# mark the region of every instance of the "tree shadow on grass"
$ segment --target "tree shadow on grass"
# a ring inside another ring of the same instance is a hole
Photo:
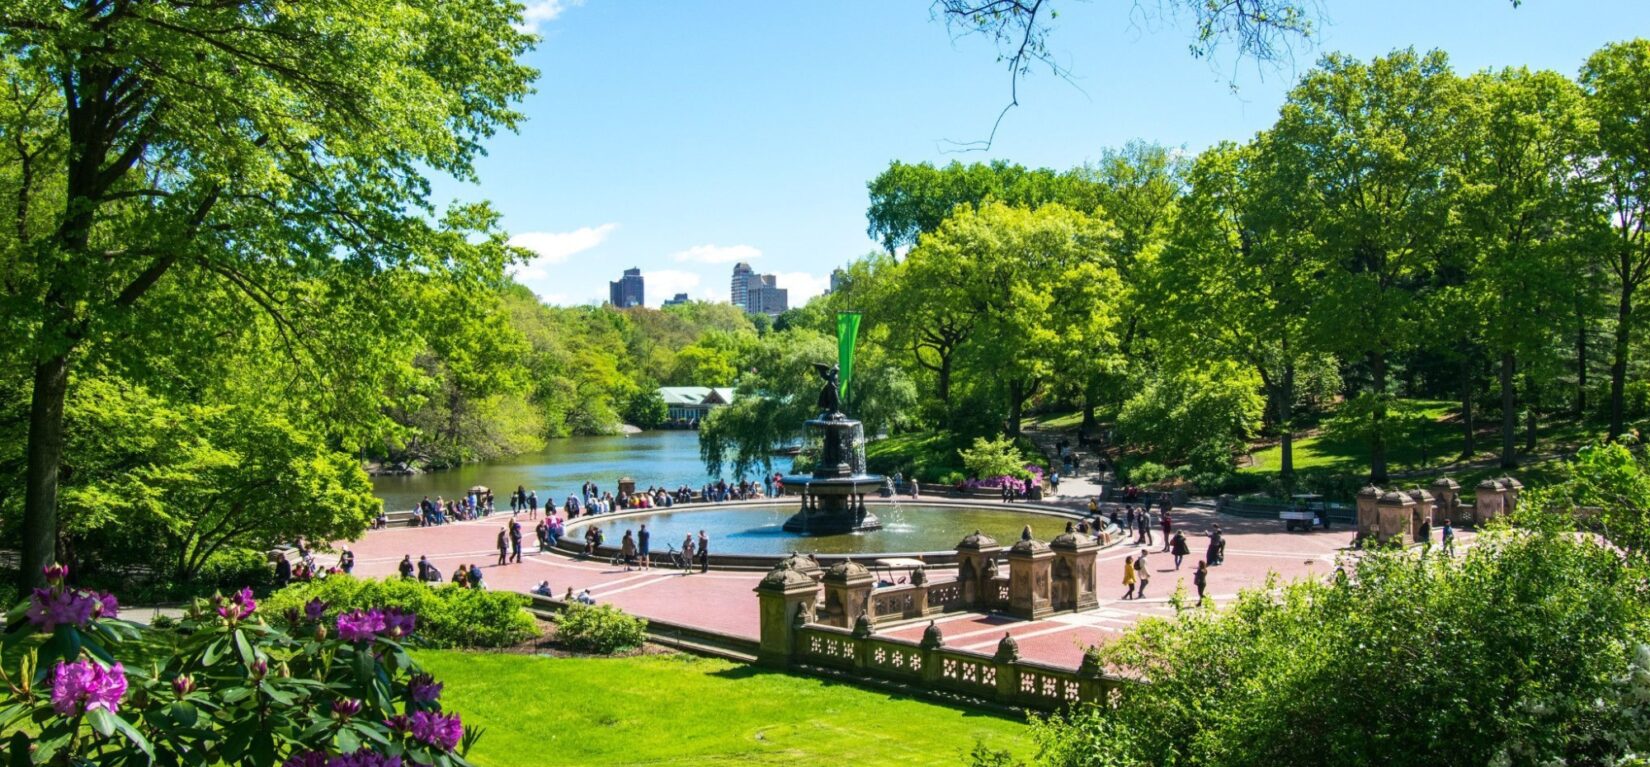
[[[709,673],[710,676],[737,681],[779,676],[804,679],[817,682],[825,688],[849,688],[879,695],[887,702],[905,701],[942,706],[956,710],[967,717],[986,717],[1022,723],[1026,721],[1024,712],[1014,708],[995,706],[982,706],[970,698],[940,690],[925,689],[908,693],[888,689],[894,683],[867,678],[851,681],[837,678],[777,670],[752,664],[744,664]]]

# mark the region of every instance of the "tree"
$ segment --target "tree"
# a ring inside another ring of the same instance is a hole
[[[1571,518],[1579,517],[1593,521],[1609,541],[1642,561],[1650,550],[1650,459],[1645,456],[1643,448],[1631,449],[1619,443],[1605,443],[1583,447],[1572,460],[1561,464],[1554,482],[1532,490],[1520,504],[1520,511],[1530,524],[1556,524],[1565,528]],[[1538,517],[1557,517],[1544,520]]]
[[[1642,721],[1641,680],[1628,685],[1623,678],[1643,673],[1642,643],[1650,636],[1650,615],[1638,593],[1647,585],[1642,569],[1623,566],[1615,552],[1598,543],[1555,532],[1486,533],[1463,557],[1417,557],[1404,553],[1371,553],[1348,565],[1348,576],[1328,583],[1309,579],[1248,591],[1222,610],[1181,609],[1173,620],[1147,619],[1114,643],[1092,652],[1098,664],[1144,683],[1126,688],[1115,709],[1090,708],[1033,725],[1045,765],[1357,765],[1610,764],[1649,745]]]
[[[1625,396],[1632,335],[1635,328],[1634,299],[1650,276],[1650,176],[1650,105],[1644,94],[1650,93],[1650,40],[1639,39],[1605,46],[1590,57],[1579,75],[1587,112],[1594,127],[1588,138],[1594,180],[1598,187],[1600,212],[1615,234],[1608,247],[1597,254],[1616,284],[1616,323],[1611,376],[1609,435],[1617,439],[1625,429]]]
[[[1482,335],[1498,358],[1502,414],[1501,466],[1516,467],[1516,378],[1521,357],[1527,365],[1550,347],[1551,330],[1571,308],[1561,303],[1570,293],[1561,286],[1575,277],[1564,268],[1563,251],[1572,248],[1579,194],[1571,179],[1581,148],[1581,96],[1574,83],[1555,73],[1510,69],[1477,74],[1465,81],[1457,123],[1461,158],[1452,174],[1457,214],[1464,224],[1468,298],[1473,299],[1462,312],[1482,323]]]
[[[1323,294],[1311,319],[1321,347],[1367,361],[1371,384],[1370,475],[1374,482],[1387,481],[1385,414],[1389,391],[1389,365],[1394,355],[1410,348],[1417,334],[1417,295],[1432,267],[1449,211],[1442,188],[1453,129],[1447,119],[1459,86],[1442,52],[1420,55],[1406,49],[1366,64],[1339,54],[1329,55],[1293,89],[1272,132],[1282,163],[1297,170],[1300,183],[1281,203],[1307,214],[1311,233],[1329,266],[1319,280]]]
[[[1173,356],[1201,366],[1205,360],[1234,360],[1258,374],[1281,444],[1281,476],[1287,483],[1293,476],[1293,427],[1297,371],[1318,353],[1311,347],[1308,319],[1320,294],[1314,278],[1324,270],[1303,220],[1285,201],[1296,180],[1288,167],[1279,163],[1269,135],[1264,133],[1248,146],[1220,144],[1200,154],[1190,173],[1191,192],[1183,201],[1172,241],[1142,278],[1141,294],[1158,297],[1148,318]],[[1220,433],[1234,436],[1244,431],[1228,429]]]
[[[496,0],[458,3],[412,0],[391,11],[334,0],[272,6],[260,2],[182,3],[159,0],[26,3],[0,11],[0,56],[8,79],[5,134],[6,236],[0,243],[9,278],[4,326],[18,329],[33,371],[20,573],[32,585],[54,553],[65,411],[76,356],[106,338],[129,338],[145,297],[164,281],[219,281],[282,324],[305,303],[354,309],[350,294],[382,295],[389,315],[338,315],[339,324],[368,335],[398,321],[397,275],[403,271],[469,286],[497,275],[510,256],[486,209],[466,208],[434,218],[424,174],[431,171],[469,178],[483,139],[518,119],[510,104],[525,94],[534,73],[516,61],[533,39],[515,30],[521,6]],[[314,289],[301,299],[290,289],[300,281]]]
[[[939,169],[927,162],[912,164],[896,161],[869,183],[868,235],[881,242],[891,256],[901,247],[914,246],[923,233],[932,232],[961,205],[974,206],[992,200],[1029,208],[1055,201],[1083,211],[1093,210],[1098,201],[1098,186],[1080,173],[1059,173],[1047,168],[1030,169],[1000,160],[986,164],[953,162]]]

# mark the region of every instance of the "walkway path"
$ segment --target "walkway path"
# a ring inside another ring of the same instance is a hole
[[[990,651],[1005,631],[1014,634],[1026,659],[1074,667],[1086,646],[1106,641],[1144,617],[1172,615],[1168,599],[1181,581],[1192,595],[1191,574],[1206,545],[1206,534],[1218,523],[1227,539],[1226,563],[1211,570],[1209,593],[1217,604],[1230,601],[1240,589],[1261,585],[1271,571],[1288,578],[1328,576],[1353,535],[1350,528],[1304,533],[1285,532],[1278,521],[1218,517],[1211,511],[1179,507],[1170,515],[1177,529],[1186,530],[1193,552],[1178,571],[1158,538],[1148,559],[1153,577],[1145,600],[1120,600],[1123,558],[1138,554],[1141,547],[1125,545],[1103,551],[1099,557],[1100,610],[1022,623],[995,616],[954,614],[937,620],[949,646]],[[445,575],[459,564],[481,564],[488,587],[525,592],[547,579],[557,595],[589,588],[595,598],[642,616],[753,638],[758,636],[758,603],[752,591],[762,573],[725,571],[686,574],[675,570],[630,571],[601,562],[573,560],[557,554],[526,554],[523,563],[497,566],[494,542],[507,517],[499,516],[430,528],[396,528],[373,531],[354,546],[359,576],[393,577],[402,554],[427,555]],[[889,631],[891,636],[919,638],[925,622]],[[1468,545],[1473,534],[1462,531],[1458,544]],[[658,541],[671,536],[660,531]]]

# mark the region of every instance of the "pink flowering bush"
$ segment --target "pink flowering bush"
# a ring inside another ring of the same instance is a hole
[[[0,737],[13,764],[58,765],[99,764],[251,765],[257,767],[468,767],[464,756],[480,733],[441,706],[442,685],[418,667],[402,645],[418,631],[418,616],[406,610],[373,608],[340,612],[330,621],[326,602],[317,599],[287,613],[280,629],[268,623],[249,590],[197,602],[175,629],[151,629],[121,620],[113,597],[67,586],[67,571],[56,567],[47,570],[49,585],[9,612],[3,644],[5,699],[0,701]]]

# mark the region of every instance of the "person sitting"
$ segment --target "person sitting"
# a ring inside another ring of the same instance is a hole
[[[451,583],[460,587],[468,587],[468,571],[465,565],[461,565],[455,569],[451,579]]]
[[[537,595],[547,597],[552,597],[553,593],[548,580],[542,580],[539,584],[532,589],[530,593]]]
[[[597,545],[598,535],[598,528],[593,524],[587,527],[584,536],[585,544],[583,552],[586,557],[594,554]]]
[[[469,570],[469,584],[471,589],[478,590],[487,590],[483,581],[482,572],[478,565],[471,563]]]
[[[585,605],[592,605],[596,604],[596,600],[591,594],[588,588],[581,591],[576,597],[576,601]]]

